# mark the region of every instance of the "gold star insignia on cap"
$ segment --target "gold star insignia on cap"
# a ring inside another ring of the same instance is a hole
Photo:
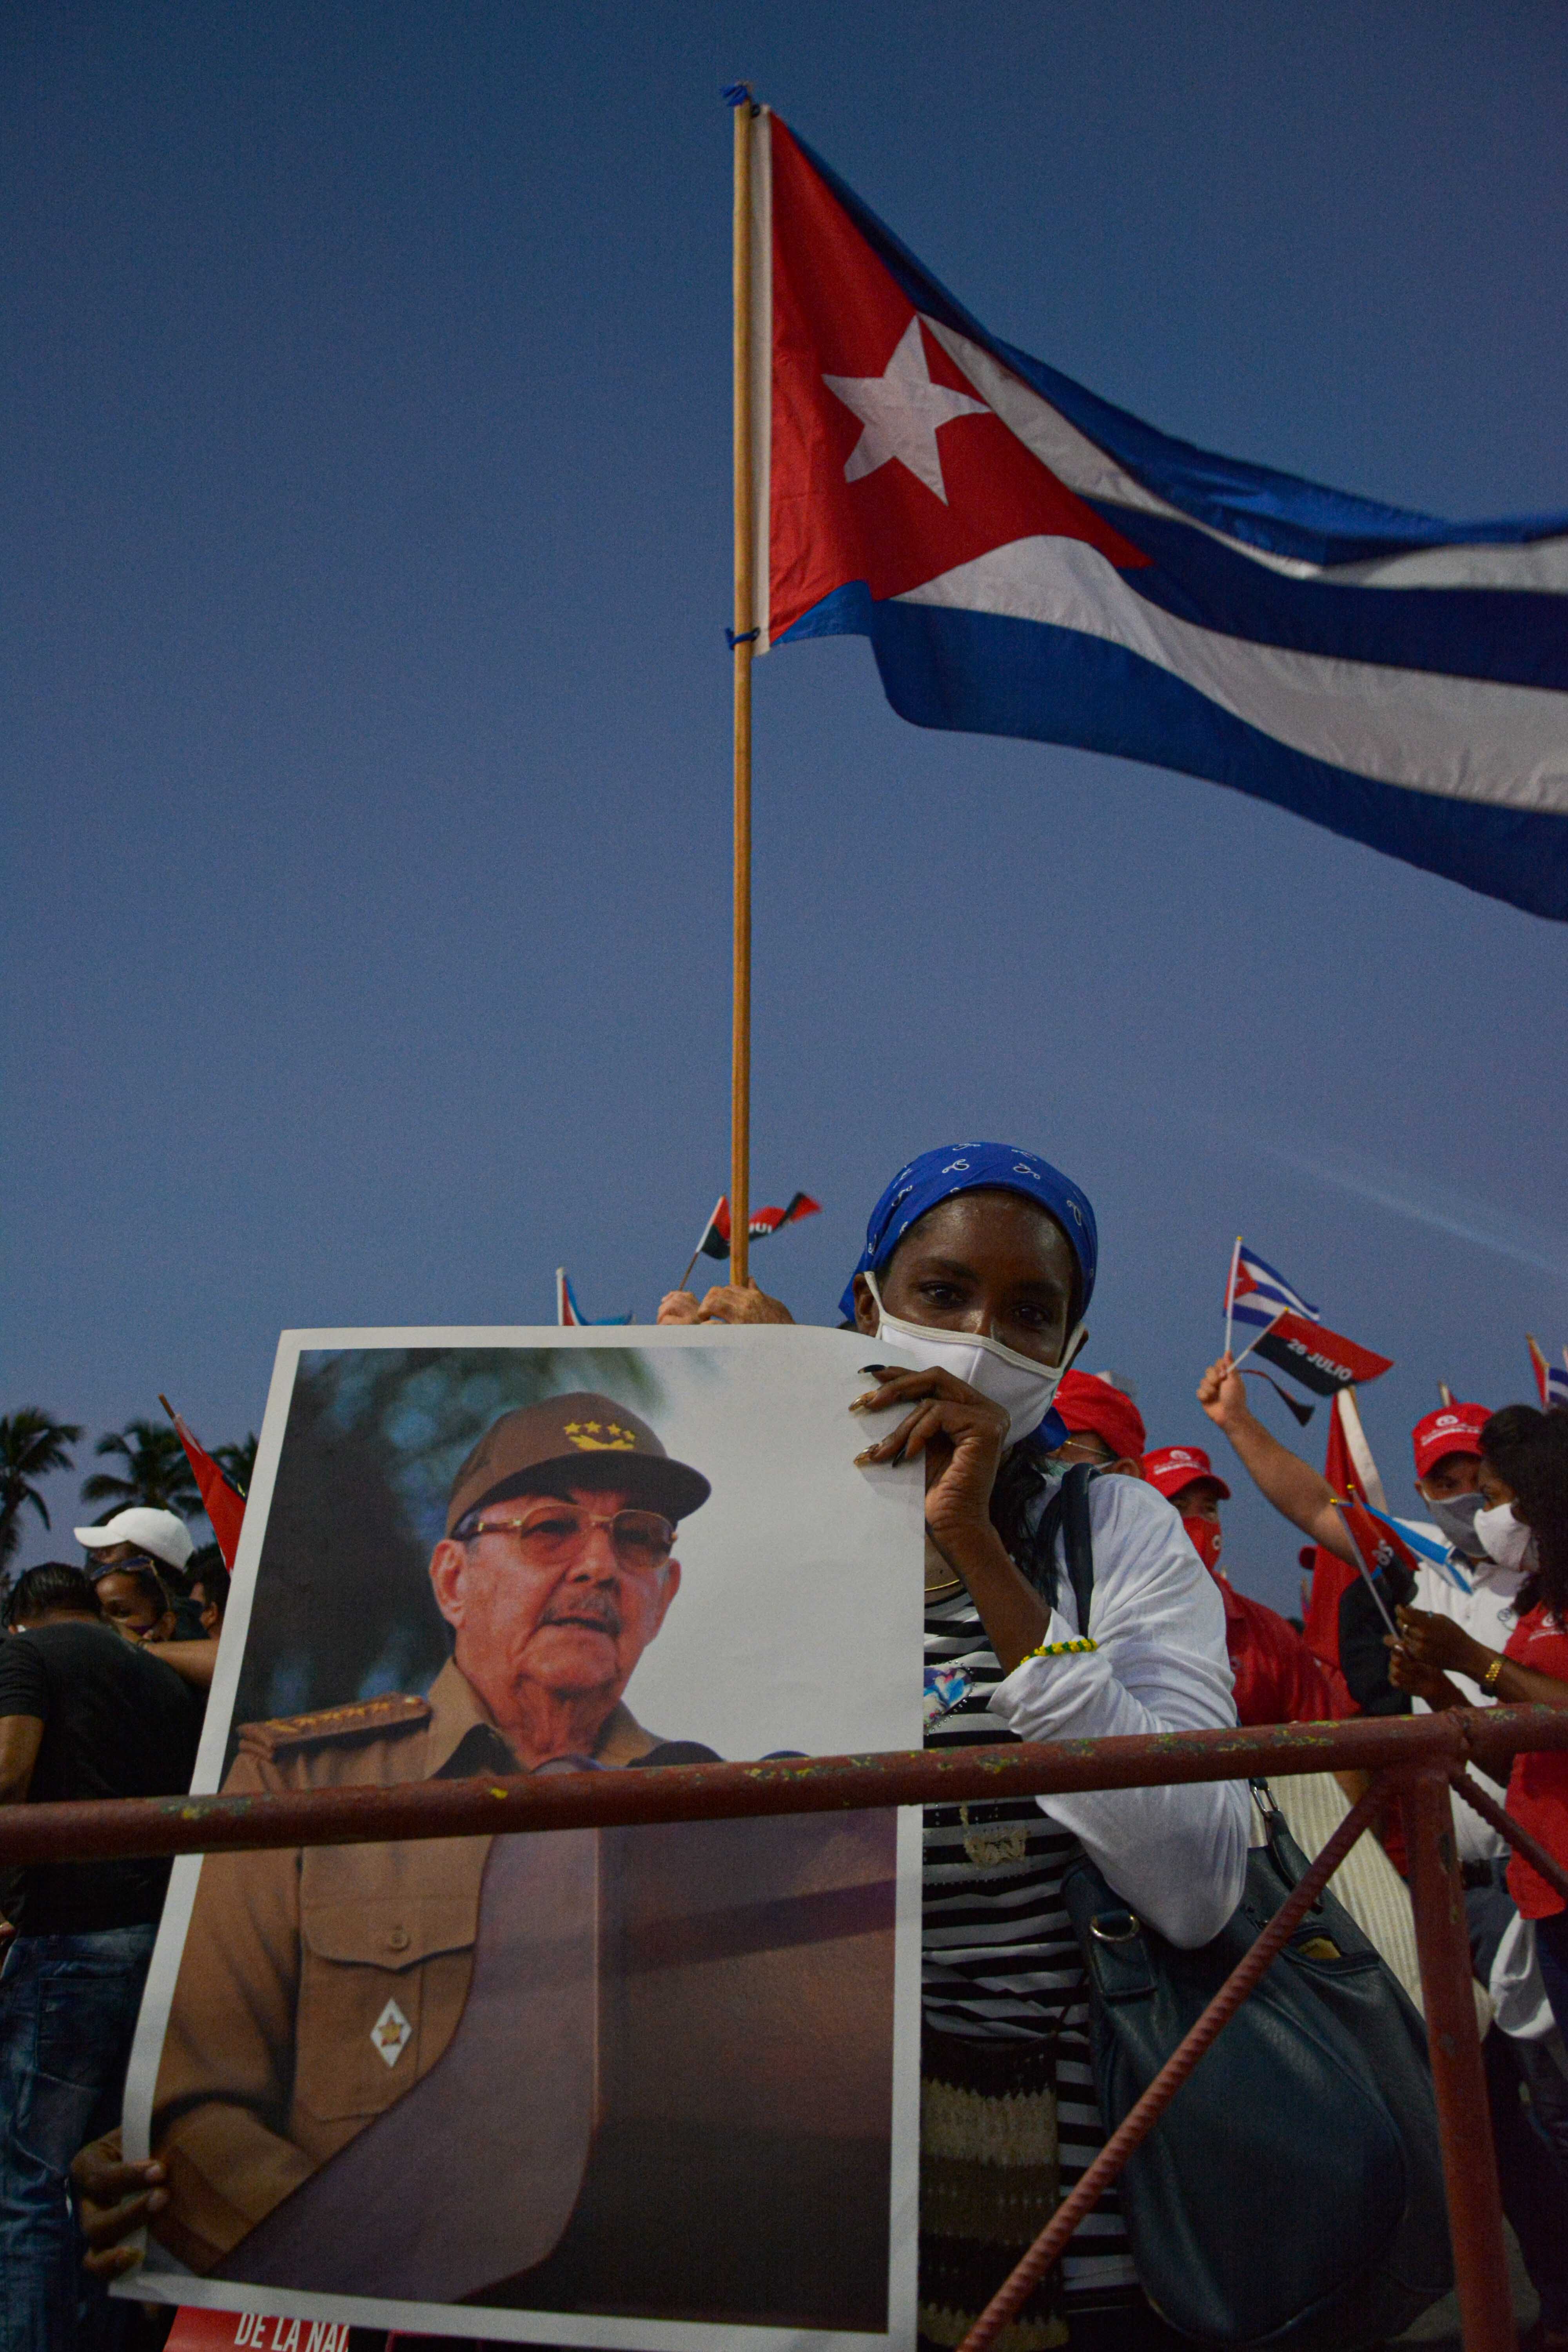
[[[564,1434],[578,1450],[635,1450],[636,1439],[633,1433],[613,1422],[601,1424],[598,1421],[571,1422],[564,1425]]]
[[[371,2031],[370,2037],[373,2046],[389,2068],[395,2066],[412,2036],[412,2027],[395,2000],[389,2000]]]

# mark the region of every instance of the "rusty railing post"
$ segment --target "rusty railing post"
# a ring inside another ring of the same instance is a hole
[[[1516,2337],[1485,2074],[1474,2001],[1468,1937],[1447,1778],[1429,1769],[1401,1777],[1400,1787],[1414,1913],[1465,2352],[1515,2352]]]

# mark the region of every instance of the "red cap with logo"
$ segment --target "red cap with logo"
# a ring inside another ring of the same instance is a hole
[[[1062,1380],[1054,1401],[1056,1410],[1069,1434],[1088,1432],[1103,1439],[1118,1458],[1139,1459],[1148,1444],[1144,1423],[1134,1402],[1107,1379],[1069,1370]]]
[[[1174,1446],[1153,1450],[1143,1456],[1142,1466],[1145,1478],[1168,1499],[1200,1479],[1214,1486],[1221,1499],[1229,1499],[1230,1488],[1214,1473],[1208,1454],[1200,1447]]]
[[[1428,1414],[1416,1423],[1412,1433],[1416,1477],[1425,1478],[1436,1462],[1450,1454],[1481,1455],[1480,1432],[1491,1415],[1489,1408],[1475,1402],[1456,1402]]]

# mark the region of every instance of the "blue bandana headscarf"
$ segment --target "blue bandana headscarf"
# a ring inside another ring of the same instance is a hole
[[[1079,1316],[1086,1312],[1093,1291],[1097,1267],[1097,1228],[1092,1206],[1079,1187],[1044,1159],[1013,1147],[984,1141],[939,1148],[918,1156],[896,1174],[877,1202],[868,1225],[866,1244],[854,1272],[879,1275],[910,1227],[942,1201],[975,1189],[997,1189],[1016,1192],[1039,1203],[1063,1229],[1075,1254],[1080,1275]],[[853,1276],[839,1302],[844,1318],[852,1324],[855,1312]]]

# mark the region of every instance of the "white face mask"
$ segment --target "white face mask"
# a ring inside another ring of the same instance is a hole
[[[1075,1357],[1087,1328],[1081,1322],[1068,1337],[1059,1364],[1049,1368],[1010,1349],[993,1338],[911,1323],[888,1314],[873,1275],[865,1276],[879,1312],[878,1339],[897,1346],[920,1369],[944,1369],[1005,1410],[1009,1416],[1008,1445],[1015,1444],[1034,1432],[1048,1411],[1061,1380]]]
[[[1506,1570],[1516,1570],[1523,1566],[1531,1538],[1531,1530],[1517,1519],[1511,1504],[1503,1504],[1477,1513],[1474,1523],[1475,1534],[1489,1558]]]

